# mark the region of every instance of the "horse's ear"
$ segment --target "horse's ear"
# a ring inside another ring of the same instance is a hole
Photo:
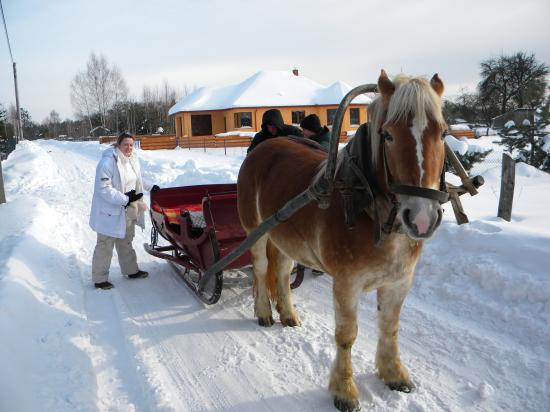
[[[379,91],[382,95],[385,100],[388,100],[391,96],[395,90],[395,86],[394,85],[388,77],[385,71],[382,68],[378,81],[378,89]]]
[[[436,72],[430,81],[431,86],[437,94],[441,97],[444,91],[444,85]]]

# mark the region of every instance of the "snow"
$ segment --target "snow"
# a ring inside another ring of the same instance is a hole
[[[298,106],[327,105],[338,105],[342,99],[352,88],[344,82],[338,81],[329,86],[324,86],[304,76],[295,76],[292,72],[282,71],[260,71],[249,78],[238,84],[217,88],[203,87],[184,97],[169,109],[169,115],[186,111],[220,110],[234,108],[267,107]],[[372,101],[368,96],[360,95],[352,101],[356,104],[367,104]]]
[[[493,129],[489,127],[476,127],[473,129],[476,137],[489,136],[496,136],[497,134],[497,132]]]
[[[510,128],[515,127],[515,122],[512,120],[507,121],[504,125],[504,128]]]
[[[467,139],[458,139],[451,135],[447,135],[446,137],[445,135],[445,142],[449,145],[452,150],[460,154],[460,155],[464,155],[468,150],[469,146],[468,141]]]
[[[452,131],[467,130],[471,130],[469,126],[466,124],[453,124],[449,126],[450,130]]]
[[[259,327],[254,319],[248,269],[231,273],[245,280],[224,289],[219,303],[209,308],[199,303],[165,261],[151,257],[139,246],[148,241],[150,223],[145,231],[137,230],[134,243],[141,268],[150,272],[149,279],[123,280],[115,258],[109,275],[116,289],[101,292],[92,288],[90,271],[95,235],[87,225],[96,164],[106,147],[92,142],[23,141],[2,165],[8,202],[0,206],[0,411],[210,411],[334,411],[327,386],[334,353],[334,326],[330,277],[307,274],[303,284],[292,294],[302,322],[301,328]],[[471,223],[457,227],[449,204],[441,227],[426,245],[417,268],[416,279],[403,308],[399,336],[401,357],[418,389],[410,394],[389,391],[377,378],[374,360],[377,331],[375,294],[364,295],[359,305],[359,336],[353,348],[354,371],[364,411],[444,411],[550,410],[550,253],[549,175],[524,164],[517,164],[512,222],[496,218],[501,169],[488,167],[483,175],[486,182],[476,197],[460,197]],[[206,183],[235,182],[245,152],[239,148],[230,148],[226,157],[221,149],[138,151],[146,178],[162,187]],[[487,136],[474,142],[481,147],[498,149]]]
[[[221,133],[216,134],[215,137],[227,137],[231,136],[250,137],[254,137],[254,135],[258,132],[247,132],[241,131],[235,130],[237,131],[233,131]]]

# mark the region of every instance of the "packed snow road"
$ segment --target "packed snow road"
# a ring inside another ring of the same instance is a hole
[[[115,258],[112,262],[110,280],[116,285],[110,292],[93,289],[90,272],[95,235],[87,226],[95,169],[102,148],[95,143],[23,142],[3,165],[9,203],[0,207],[0,328],[3,340],[0,351],[0,410],[108,411],[333,411],[332,400],[326,388],[334,353],[331,277],[306,275],[304,282],[293,296],[303,325],[299,328],[262,328],[255,323],[248,270],[230,274],[239,282],[223,291],[220,303],[208,308],[198,301],[165,261],[149,256],[140,245],[148,241],[150,223],[146,231],[137,230],[134,242],[140,267],[151,274],[147,279],[130,280],[122,278]],[[490,216],[496,201],[493,192],[498,183],[498,172],[487,172],[487,184],[480,196],[464,203],[473,223],[458,228],[448,213],[440,231],[426,245],[413,288],[405,303],[400,324],[400,353],[418,389],[410,395],[388,390],[377,378],[374,362],[377,334],[375,294],[365,295],[360,305],[359,334],[353,350],[353,361],[363,409],[378,411],[550,410],[550,281],[548,277],[550,241],[550,218],[539,202],[548,202],[549,175],[525,168],[518,171],[522,197],[515,202],[515,220],[508,224]],[[178,150],[140,153],[145,178],[162,187],[235,181],[244,154],[238,149],[230,156],[209,152]]]

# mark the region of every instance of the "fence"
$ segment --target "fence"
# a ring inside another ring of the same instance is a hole
[[[475,138],[475,132],[472,130],[449,130],[448,133],[458,139],[465,137],[471,139]]]
[[[227,148],[239,147],[244,148],[248,147],[252,141],[252,137],[246,136],[230,136],[216,137],[211,135],[203,136],[190,136],[176,137],[176,135],[135,135],[136,147],[145,150],[149,150],[174,149],[178,147],[185,149],[202,149],[205,151],[208,149],[224,149],[224,153],[227,154]],[[114,136],[102,136],[98,138],[100,144],[114,143],[118,137]],[[348,136],[345,132],[340,135],[340,143],[344,143],[348,140]]]

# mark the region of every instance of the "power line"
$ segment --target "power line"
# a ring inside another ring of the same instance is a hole
[[[17,126],[18,132],[16,138],[16,142],[19,142],[19,140],[23,139],[23,130],[19,100],[17,76],[16,64],[13,58],[10,41],[9,37],[6,23],[2,4],[1,0],[0,1],[0,9],[4,26],[9,51],[13,69],[14,80],[15,92],[16,103],[17,117]]]
[[[12,53],[10,41],[9,37],[6,23],[3,9],[2,2],[1,0],[0,1],[0,9],[2,16],[3,23],[5,31],[6,39],[7,39],[8,47],[12,64],[14,63],[14,61]]]

